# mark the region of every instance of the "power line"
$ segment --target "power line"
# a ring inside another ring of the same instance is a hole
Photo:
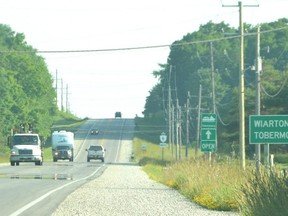
[[[234,35],[236,36],[223,37],[214,39],[210,39],[197,41],[185,42],[175,44],[169,44],[145,46],[133,47],[116,48],[98,49],[90,49],[70,50],[32,50],[34,51],[28,50],[30,51],[24,50],[14,50],[0,51],[0,53],[39,53],[46,54],[51,53],[55,54],[60,53],[81,53],[102,52],[107,52],[124,51],[135,50],[148,49],[152,49],[170,47],[177,47],[187,45],[215,42],[225,40],[235,39],[240,37],[240,35]],[[288,26],[277,28],[275,29],[267,30],[260,32],[262,34],[271,32],[280,31],[288,28]],[[245,36],[254,36],[258,33],[245,33]]]

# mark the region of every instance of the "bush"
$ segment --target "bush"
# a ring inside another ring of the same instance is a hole
[[[274,158],[274,161],[278,163],[284,163],[282,164],[288,163],[288,154],[276,154]]]
[[[239,194],[239,204],[242,215],[247,216],[272,216],[288,216],[288,209],[287,205],[288,201],[288,180],[287,176],[286,176],[265,170],[267,171],[262,172],[262,173],[251,175],[247,183],[242,185],[241,190]]]

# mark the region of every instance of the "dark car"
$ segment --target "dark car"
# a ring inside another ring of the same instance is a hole
[[[121,118],[122,116],[121,112],[116,112],[115,114],[115,118]]]
[[[90,132],[91,135],[98,135],[99,134],[99,130],[97,129],[91,129]]]

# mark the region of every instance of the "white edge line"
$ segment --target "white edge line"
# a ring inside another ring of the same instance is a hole
[[[47,193],[43,195],[37,199],[27,204],[21,208],[9,215],[12,216],[16,216],[22,213],[33,206],[41,201],[50,195],[54,193],[59,190],[63,189],[63,188],[68,186],[70,185],[86,179],[92,176],[98,172],[100,168],[104,166],[104,165],[101,166],[97,168],[93,173],[88,176],[85,177],[68,183],[52,190]]]

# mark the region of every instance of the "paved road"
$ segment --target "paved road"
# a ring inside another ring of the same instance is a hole
[[[53,216],[62,216],[79,215],[88,216],[92,215],[107,216],[144,216],[142,215],[161,216],[171,215],[184,216],[190,215],[197,216],[238,216],[238,213],[213,211],[205,209],[189,201],[175,190],[149,179],[142,169],[137,164],[129,162],[129,158],[132,150],[132,143],[128,136],[122,139],[119,157],[115,163],[108,164],[103,174],[94,180],[82,186],[67,197],[66,199],[53,214]]]
[[[8,163],[0,166],[0,211],[1,215],[50,215],[67,196],[82,185],[98,177],[106,168],[106,163],[114,163],[118,160],[121,147],[121,138],[127,134],[131,137],[134,121],[131,119],[97,119],[87,121],[76,134],[75,138],[76,142],[75,158],[74,162],[65,161],[51,162],[44,162],[43,166],[36,166],[32,163],[20,163],[20,166],[10,166]],[[84,150],[91,144],[103,144],[106,149],[106,162],[96,161],[87,162],[87,152]],[[99,135],[90,135],[89,130],[96,127],[100,129]]]

